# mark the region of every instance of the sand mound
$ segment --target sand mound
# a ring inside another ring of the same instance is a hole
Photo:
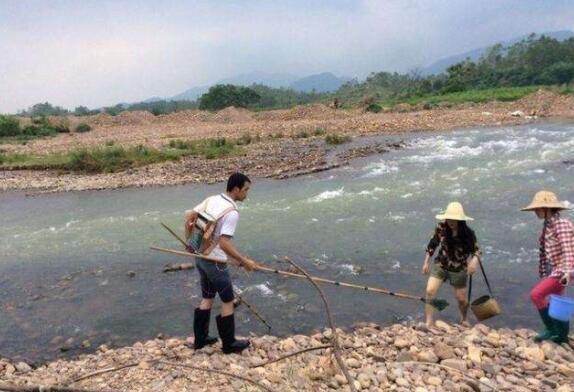
[[[160,122],[165,123],[177,123],[175,124],[183,123],[206,122],[211,120],[213,116],[212,114],[206,111],[194,110],[184,110],[186,111],[181,111],[159,116]]]
[[[124,111],[114,117],[114,121],[116,125],[124,126],[128,125],[146,125],[155,122],[156,118],[153,114],[147,111]]]
[[[232,107],[228,107],[218,112],[213,116],[213,120],[217,122],[222,122],[226,123],[235,122],[248,122],[253,120],[252,112],[246,109]]]
[[[297,106],[289,110],[281,110],[257,113],[256,118],[261,121],[279,121],[302,120],[316,120],[339,119],[349,117],[350,114],[344,111],[332,109],[325,105],[321,104],[312,104],[310,105]]]

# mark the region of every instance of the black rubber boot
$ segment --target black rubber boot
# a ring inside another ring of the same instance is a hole
[[[554,325],[554,320],[549,316],[548,312],[548,308],[540,309],[539,312],[541,318],[544,325],[544,329],[534,337],[534,342],[539,342],[551,339],[554,334],[555,336]]]
[[[235,353],[239,353],[248,347],[250,344],[249,340],[235,340],[235,327],[234,316],[233,314],[223,317],[219,314],[216,318],[218,331],[222,341],[222,349],[225,354]]]
[[[207,345],[211,345],[217,342],[217,338],[208,336],[209,329],[210,315],[211,309],[204,310],[197,307],[194,312],[194,336],[195,334],[194,347],[196,349],[201,349]]]
[[[569,331],[570,323],[567,321],[562,321],[553,319],[553,331],[554,333],[550,340],[558,344],[565,343],[569,343]]]

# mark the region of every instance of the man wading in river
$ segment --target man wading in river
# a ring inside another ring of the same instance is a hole
[[[190,246],[194,251],[215,259],[224,260],[242,267],[249,271],[254,270],[257,265],[254,261],[240,254],[232,242],[232,238],[235,232],[239,217],[236,202],[245,200],[251,185],[249,178],[242,173],[234,173],[228,178],[226,192],[206,199],[192,210],[186,211],[186,236]],[[199,307],[195,309],[194,320],[195,350],[216,343],[217,339],[208,335],[211,309],[217,292],[223,303],[221,313],[216,317],[217,327],[222,343],[224,353],[239,353],[250,345],[249,340],[235,340],[234,301],[233,284],[226,264],[213,263],[205,260],[196,259],[196,264],[200,277],[202,297]]]

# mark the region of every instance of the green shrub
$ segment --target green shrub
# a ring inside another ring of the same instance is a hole
[[[382,107],[378,104],[374,103],[370,103],[365,109],[365,111],[374,113],[378,113],[382,111]]]
[[[0,137],[11,136],[15,136],[19,135],[21,131],[19,123],[17,119],[13,117],[9,116],[0,115]]]
[[[0,166],[10,166],[22,164],[27,162],[31,160],[31,156],[29,154],[17,153],[0,153]]]
[[[92,173],[112,173],[130,168],[163,161],[177,159],[179,155],[170,153],[147,147],[139,144],[138,146],[125,148],[121,146],[114,146],[90,149],[84,148],[74,150],[68,153],[68,161],[63,168],[73,171]]]
[[[226,145],[227,143],[227,141],[225,137],[219,137],[221,138],[216,138],[208,139],[208,143],[209,147],[216,148],[222,147]]]
[[[168,147],[181,150],[186,150],[190,149],[195,148],[195,143],[191,141],[185,141],[180,139],[176,139],[174,140],[170,140],[169,144],[168,142]]]
[[[76,126],[75,131],[77,133],[83,133],[88,132],[92,130],[92,128],[89,124],[85,123],[81,123]]]
[[[36,138],[53,136],[58,133],[56,129],[50,126],[32,124],[27,126],[22,129],[22,135],[29,138]]]
[[[174,149],[178,150],[179,156],[203,156],[208,159],[213,159],[226,156],[237,150],[235,143],[229,141],[225,138],[215,138],[204,140],[189,141],[177,139],[176,140],[172,140],[168,143],[168,147]]]
[[[206,159],[211,159],[220,158],[229,155],[234,150],[235,146],[232,144],[224,144],[226,145],[216,146],[210,146],[203,151],[203,155],[204,155]]]
[[[309,136],[307,132],[305,131],[301,131],[299,132],[294,136],[297,138],[308,138]]]
[[[68,126],[64,124],[57,124],[51,126],[54,131],[58,133],[70,133],[70,130]]]
[[[68,126],[64,123],[55,124],[51,124],[46,117],[37,117],[32,119],[32,124],[28,125],[22,129],[21,134],[21,139],[27,140],[30,139],[46,137],[54,136],[58,133],[69,133],[70,131]]]
[[[249,133],[245,133],[234,142],[238,145],[247,145],[251,144],[253,140],[250,134]]]
[[[325,129],[321,128],[316,128],[313,134],[315,135],[313,136],[322,136],[326,134],[326,133]]]
[[[337,145],[346,143],[351,141],[352,139],[351,137],[347,135],[342,135],[342,136],[335,134],[331,134],[333,135],[327,135],[325,138],[325,142],[328,144],[333,145]]]
[[[262,97],[252,88],[227,84],[225,85],[217,85],[210,87],[207,93],[202,95],[199,100],[199,109],[202,110],[217,111],[232,106],[245,108],[258,102]]]

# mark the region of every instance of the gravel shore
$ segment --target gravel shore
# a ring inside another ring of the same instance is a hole
[[[351,331],[339,331],[344,360],[353,378],[357,390],[368,391],[548,391],[568,392],[574,390],[574,352],[570,346],[546,342],[539,344],[533,342],[534,331],[524,329],[492,329],[482,323],[469,328],[437,321],[436,327],[429,329],[424,324],[381,326],[370,323],[357,323]],[[268,336],[251,337],[252,347],[240,354],[222,355],[219,343],[196,352],[188,346],[194,338],[161,338],[116,349],[100,346],[95,354],[83,355],[73,360],[59,360],[33,369],[25,363],[10,363],[6,360],[0,360],[0,379],[12,385],[71,386],[95,390],[138,391],[255,391],[264,389],[247,381],[216,373],[198,370],[189,367],[228,372],[251,380],[272,391],[315,391],[348,390],[347,381],[338,368],[331,348],[314,350],[270,364],[266,363],[292,352],[330,344],[333,332],[329,329],[308,336],[298,335],[283,338]],[[116,368],[124,365],[131,365],[120,370],[99,373],[77,382],[72,381],[102,370]]]

